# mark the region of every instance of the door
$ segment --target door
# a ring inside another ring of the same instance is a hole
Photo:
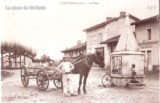
[[[152,55],[151,50],[150,50],[148,51],[147,52],[147,58],[148,56],[147,61],[147,69],[150,70],[152,69],[152,58],[151,53]]]
[[[140,52],[144,53],[144,69],[147,70],[148,70],[147,60],[147,56],[145,52],[146,51],[142,51]]]
[[[101,48],[95,48],[96,51],[101,53],[103,56],[104,58],[104,47],[99,47]]]

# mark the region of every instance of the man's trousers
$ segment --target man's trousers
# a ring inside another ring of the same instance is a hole
[[[63,87],[63,93],[65,94],[69,94],[67,93],[69,89],[70,91],[70,93],[73,94],[72,80],[71,79],[72,74],[64,74],[62,75]]]

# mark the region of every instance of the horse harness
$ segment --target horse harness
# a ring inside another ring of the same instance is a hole
[[[77,62],[73,63],[74,65],[79,63],[85,61],[84,63],[88,66],[87,67],[91,68],[93,66],[89,64],[88,61],[91,61],[87,55],[86,58],[83,59]],[[98,60],[97,57],[96,52],[95,55],[97,60]]]

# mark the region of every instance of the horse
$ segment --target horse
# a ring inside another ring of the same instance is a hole
[[[74,65],[74,69],[72,71],[73,74],[80,74],[79,81],[78,94],[82,93],[81,92],[80,90],[82,83],[82,79],[84,76],[83,85],[83,93],[86,94],[87,94],[86,88],[86,84],[89,72],[90,72],[92,65],[94,62],[99,65],[99,66],[103,68],[104,66],[104,58],[101,53],[97,52],[96,52],[92,54],[87,54],[83,53],[76,57],[74,57],[68,58],[68,61],[72,63]]]

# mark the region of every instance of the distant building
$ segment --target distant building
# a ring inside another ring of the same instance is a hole
[[[66,49],[67,50],[60,51],[63,53],[65,53],[63,54],[67,57],[75,57],[79,55],[80,53],[85,52],[86,52],[86,43],[81,43],[80,39],[78,42],[77,40],[77,45],[74,46]]]
[[[31,65],[36,64],[33,66],[42,66],[47,67],[51,66],[54,62],[54,60],[48,58],[48,59],[45,60],[41,59],[34,59],[32,60],[33,64],[29,64]]]
[[[120,12],[120,16],[118,17],[107,17],[105,22],[103,22],[99,24],[95,25],[84,30],[82,31],[85,31],[87,35],[87,53],[95,53],[93,52],[98,51],[102,53],[105,59],[104,60],[105,64],[105,68],[109,68],[110,66],[110,53],[114,52],[118,41],[120,36],[121,35],[123,31],[122,32],[125,22],[125,17],[126,12]],[[129,19],[131,23],[137,21],[141,20],[130,14],[129,15]],[[134,33],[135,29],[135,26],[132,26],[131,29]]]
[[[20,56],[17,56],[16,59],[16,63],[15,63],[15,59],[14,54],[13,56],[12,54],[10,59],[11,61],[10,60],[11,67],[12,68],[16,68],[16,66],[15,66],[17,62],[17,68],[20,68],[20,62],[22,67],[23,65],[27,64],[32,63],[32,59],[26,56],[25,55],[25,60],[23,55],[22,57],[21,55],[21,59],[20,61]],[[7,55],[3,57],[3,62],[4,68],[9,68],[9,56]]]
[[[143,20],[131,23],[131,25],[135,25],[135,29],[136,39],[140,48],[141,52],[145,53],[145,69],[148,70],[152,70],[153,68],[156,69],[154,68],[159,68],[159,15],[155,15],[157,16],[150,17],[146,19],[143,19]]]

